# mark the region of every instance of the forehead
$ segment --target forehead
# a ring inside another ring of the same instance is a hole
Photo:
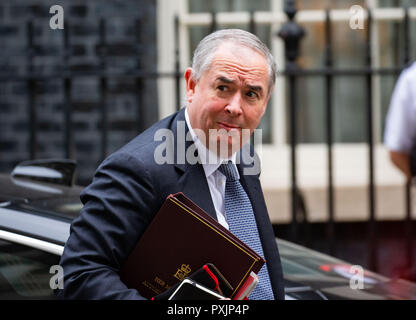
[[[263,54],[255,50],[242,45],[240,45],[229,42],[223,44],[218,47],[213,56],[210,67],[207,71],[211,77],[226,76],[230,77],[234,80],[238,79],[244,81],[260,83],[266,85],[268,82],[268,66],[267,61]]]

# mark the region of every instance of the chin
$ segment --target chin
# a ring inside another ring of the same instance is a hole
[[[220,157],[224,158],[228,158],[229,157],[234,153],[240,150],[241,146],[241,145],[240,141],[236,141],[234,140],[230,137],[228,137],[227,141],[220,139],[217,140],[217,153]]]

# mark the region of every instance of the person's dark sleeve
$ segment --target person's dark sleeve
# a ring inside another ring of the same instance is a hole
[[[70,235],[65,247],[60,263],[64,272],[64,289],[57,291],[58,297],[65,299],[144,299],[136,290],[127,288],[120,280],[119,271],[123,263],[135,246],[138,240],[150,222],[155,212],[156,195],[155,188],[149,173],[140,161],[126,154],[117,153],[107,158],[98,169],[92,182],[81,194],[81,200],[84,206],[79,217],[72,223]]]

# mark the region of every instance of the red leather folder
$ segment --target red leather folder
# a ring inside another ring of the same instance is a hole
[[[120,274],[121,280],[130,288],[135,288],[143,296],[149,299],[167,290],[200,268],[208,261],[215,265],[229,283],[234,290],[229,297],[232,298],[250,275],[250,272],[258,273],[265,262],[263,258],[241,241],[182,193],[177,193],[168,197],[138,242],[135,248],[121,269]]]

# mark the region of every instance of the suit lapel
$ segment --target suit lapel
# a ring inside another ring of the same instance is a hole
[[[211,195],[208,184],[203,167],[200,163],[194,164],[189,164],[185,158],[185,163],[180,164],[175,161],[175,166],[180,175],[178,183],[183,193],[200,207],[217,220],[217,217],[214,205],[212,201]],[[177,129],[177,121],[185,121],[184,108],[178,114],[177,120],[172,127],[175,139],[174,140],[176,144],[178,140]],[[185,152],[194,145],[193,141],[189,141],[185,140]],[[186,124],[185,125],[185,138],[189,130]],[[178,159],[176,153],[178,150],[177,145],[175,145],[175,159]],[[196,147],[195,149],[197,153]]]
[[[213,204],[207,180],[205,174],[204,170],[201,164],[194,164],[196,165],[189,166],[178,181],[182,186],[183,193],[205,211],[217,220],[217,217],[214,205]]]

